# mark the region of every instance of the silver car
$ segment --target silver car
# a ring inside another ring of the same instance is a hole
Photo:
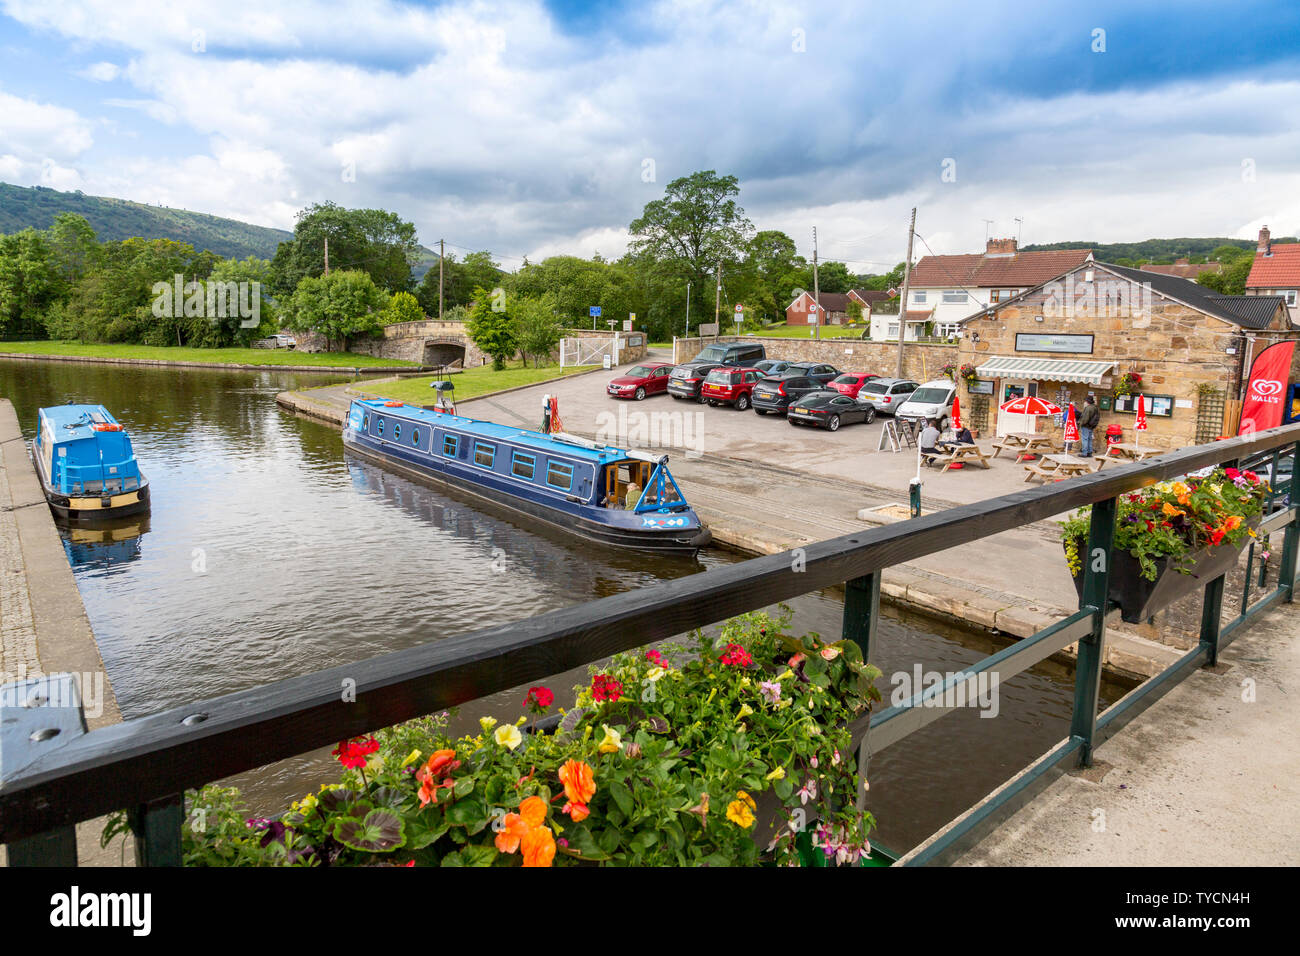
[[[917,382],[896,378],[872,378],[864,384],[858,394],[858,401],[871,403],[878,414],[894,414],[919,386]]]

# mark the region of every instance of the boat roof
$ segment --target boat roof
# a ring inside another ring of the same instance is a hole
[[[67,404],[58,406],[50,406],[39,410],[40,415],[52,425],[56,442],[69,441],[93,437],[95,433],[91,429],[92,423],[106,423],[117,424],[117,420],[108,411],[104,406],[95,404]]]
[[[404,404],[400,407],[389,407],[384,399],[357,399],[357,403],[380,413],[397,413],[406,418],[424,421],[430,425],[457,429],[483,438],[510,442],[544,451],[563,454],[568,457],[597,464],[617,461],[631,457],[626,450],[612,446],[596,449],[563,440],[538,432],[426,409],[416,405]]]

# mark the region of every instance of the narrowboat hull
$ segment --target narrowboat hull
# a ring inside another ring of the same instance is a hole
[[[611,546],[671,553],[693,554],[710,543],[712,534],[703,527],[680,533],[665,531],[649,533],[633,529],[619,529],[576,514],[560,511],[547,505],[514,495],[493,494],[477,483],[450,472],[436,471],[402,453],[395,454],[375,447],[364,441],[364,436],[349,436],[345,429],[344,444],[348,452],[375,463],[403,476],[446,486],[489,503],[502,506],[570,533]]]
[[[132,491],[107,495],[64,495],[51,487],[49,480],[42,467],[42,461],[39,455],[32,455],[33,464],[49,507],[56,518],[77,523],[99,521],[146,513],[150,510],[149,485],[142,477],[138,488]]]

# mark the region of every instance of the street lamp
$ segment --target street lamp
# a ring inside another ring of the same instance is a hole
[[[689,308],[691,283],[689,280],[687,286],[686,309],[686,315],[684,333],[684,337],[689,337]]]

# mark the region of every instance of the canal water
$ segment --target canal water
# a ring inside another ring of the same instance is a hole
[[[128,718],[613,594],[741,560],[716,549],[690,559],[597,549],[560,532],[546,531],[510,514],[404,479],[344,454],[338,430],[282,411],[274,402],[277,392],[339,380],[327,375],[0,361],[0,394],[13,400],[26,438],[33,438],[38,407],[71,402],[102,402],[128,427],[152,491],[152,515],[93,530],[60,530],[122,714]],[[872,763],[870,796],[880,843],[902,851],[920,841],[1066,735],[1073,692],[1071,675],[1048,663],[999,687],[998,719],[982,719],[975,708],[954,714],[877,756]],[[885,674],[959,670],[996,649],[988,638],[886,610],[873,660]],[[331,777],[335,769],[325,749],[242,776],[236,781],[260,812],[272,811]],[[791,601],[796,629],[830,635],[839,631],[843,595],[831,589]],[[517,692],[467,705],[461,718],[470,726],[481,713],[510,717],[520,714]],[[558,691],[582,680],[576,671],[547,682]],[[1105,686],[1106,702],[1123,690]]]

